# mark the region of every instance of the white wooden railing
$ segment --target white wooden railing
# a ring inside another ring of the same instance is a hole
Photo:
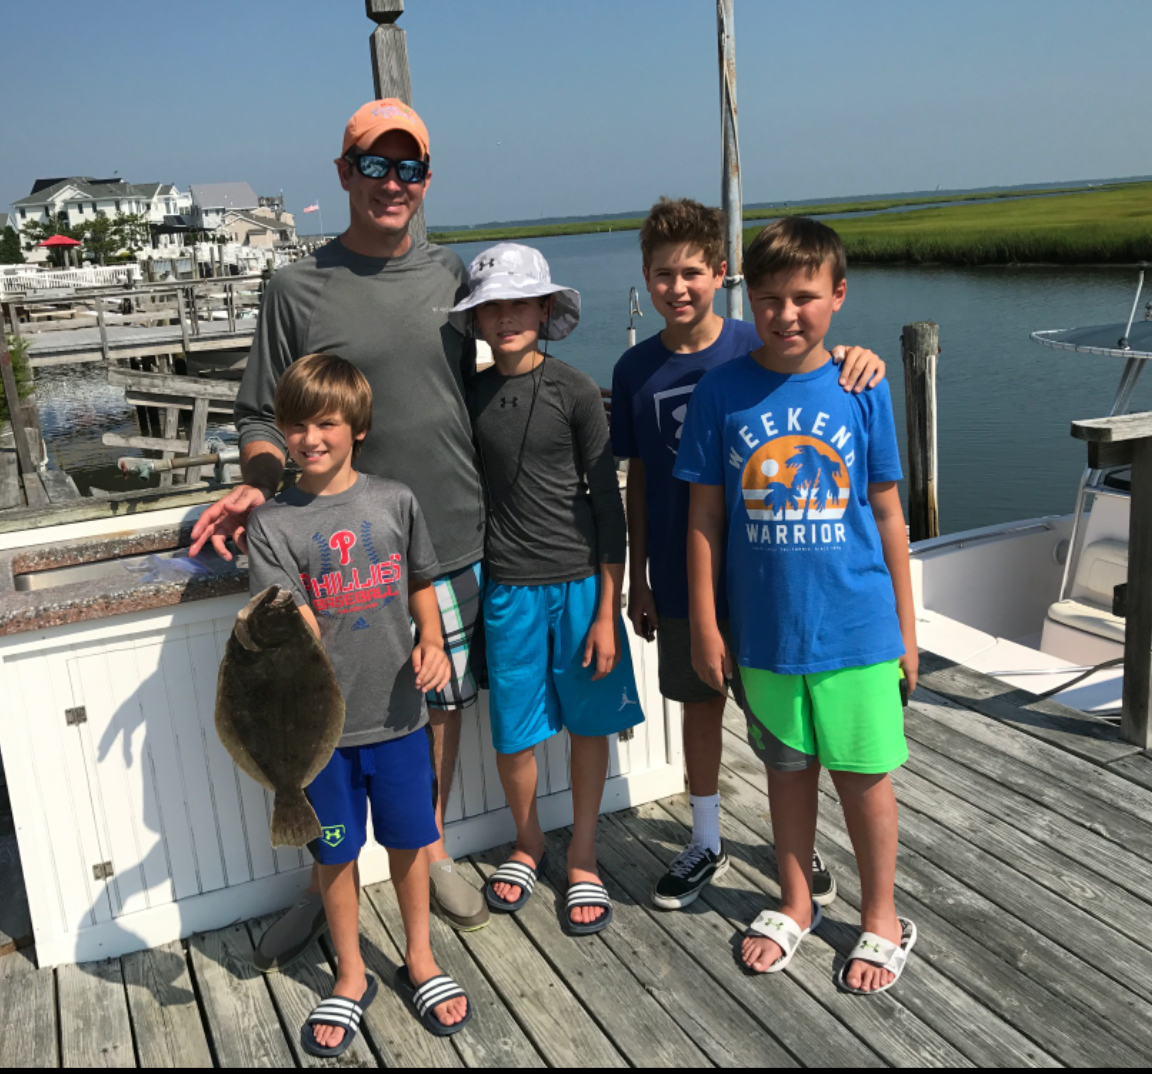
[[[0,275],[0,294],[4,295],[51,289],[116,285],[121,285],[131,276],[139,279],[140,274],[138,266],[134,264],[49,271],[23,271]]]

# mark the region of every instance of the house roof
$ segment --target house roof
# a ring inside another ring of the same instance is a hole
[[[96,180],[80,176],[54,180],[45,185],[46,180],[38,180],[34,185],[32,194],[13,203],[14,206],[43,205],[67,187],[74,186],[81,198],[97,200],[131,197],[153,198],[158,192],[167,193],[175,188],[171,184],[153,183],[134,185],[123,181]]]
[[[200,208],[250,209],[258,207],[259,199],[249,184],[244,181],[212,184],[192,184],[190,188],[193,204]]]

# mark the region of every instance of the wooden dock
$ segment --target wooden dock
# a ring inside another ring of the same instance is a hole
[[[730,705],[722,779],[724,836],[734,867],[687,912],[662,913],[650,908],[650,889],[685,840],[691,813],[684,795],[601,820],[601,873],[616,903],[616,922],[602,936],[576,941],[560,933],[565,832],[552,833],[547,874],[525,911],[463,936],[434,919],[433,943],[441,965],[468,989],[476,1009],[473,1024],[449,1042],[428,1036],[390,986],[403,942],[396,904],[387,884],[366,891],[361,928],[369,967],[384,983],[356,1044],[338,1066],[494,1066],[1148,1066],[1152,1047],[1152,758],[1118,741],[1115,729],[925,653],[923,684],[907,714],[912,760],[895,778],[902,812],[898,907],[919,926],[920,942],[898,988],[870,1000],[838,994],[832,972],[856,940],[859,894],[849,840],[827,780],[819,844],[839,883],[840,897],[784,976],[748,977],[734,961],[741,928],[778,895],[764,774],[743,738],[743,720]],[[250,968],[249,957],[266,921],[250,921],[179,944],[99,963],[38,971],[26,951],[0,958],[0,1061],[6,1066],[316,1066],[299,1048],[299,1029],[305,1015],[332,984],[331,949],[324,940],[286,974],[264,978]],[[465,873],[479,883],[504,857],[506,847],[466,862]]]

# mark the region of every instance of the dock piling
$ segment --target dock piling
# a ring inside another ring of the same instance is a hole
[[[1152,749],[1152,411],[1114,417],[1072,422],[1071,436],[1088,442],[1088,466],[1093,469],[1125,465],[1131,465],[1130,507],[1121,736],[1123,740],[1145,750]]]
[[[939,328],[935,322],[927,321],[904,325],[901,338],[901,348],[905,374],[905,390],[909,472],[908,515],[910,540],[914,542],[939,536],[936,373],[939,352]]]

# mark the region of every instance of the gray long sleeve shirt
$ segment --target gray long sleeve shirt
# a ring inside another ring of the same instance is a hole
[[[600,390],[588,376],[551,356],[532,372],[505,378],[493,366],[476,375],[470,400],[490,504],[486,548],[487,573],[496,583],[514,585],[555,584],[593,576],[602,564],[625,563],[626,544],[625,520]]]
[[[242,445],[265,440],[284,450],[284,438],[274,423],[273,396],[277,382],[291,362],[312,352],[331,352],[352,362],[365,374],[373,389],[373,424],[357,462],[358,470],[401,482],[413,490],[424,514],[441,568],[446,574],[481,559],[483,548],[483,501],[469,419],[463,396],[465,374],[474,361],[473,349],[447,321],[448,310],[467,292],[467,273],[458,255],[446,248],[414,243],[406,254],[391,259],[357,255],[335,240],[308,257],[275,273],[269,284],[234,412]]]

